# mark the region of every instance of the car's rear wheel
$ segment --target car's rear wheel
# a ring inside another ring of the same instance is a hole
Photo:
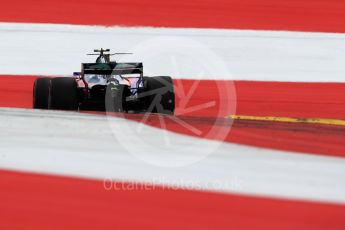
[[[53,78],[51,81],[50,88],[49,109],[68,110],[78,110],[78,93],[77,84],[74,78],[66,77],[59,77],[57,78]]]
[[[148,95],[147,100],[147,112],[166,114],[173,115],[175,108],[175,99],[173,83],[172,78],[167,76],[160,76],[156,77],[144,77],[146,87],[145,94]]]
[[[33,108],[36,109],[48,109],[49,95],[49,91],[51,78],[37,78],[34,83],[33,88]]]

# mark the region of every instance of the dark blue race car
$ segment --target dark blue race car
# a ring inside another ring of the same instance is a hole
[[[173,84],[171,77],[166,76],[150,77],[143,76],[143,63],[120,63],[110,60],[110,55],[121,54],[125,53],[119,53],[111,54],[109,49],[101,49],[99,50],[94,50],[95,54],[89,54],[98,56],[95,63],[82,63],[81,72],[75,72],[73,77],[57,77],[53,78],[45,77],[36,79],[33,88],[33,108],[38,109],[77,110],[90,110],[116,112],[124,112],[139,113],[144,112],[170,114],[174,114],[175,102],[175,98]]]

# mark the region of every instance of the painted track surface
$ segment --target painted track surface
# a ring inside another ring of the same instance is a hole
[[[116,58],[120,61],[131,62],[141,60],[145,66],[145,74],[149,76],[167,75],[185,79],[224,80],[282,81],[293,82],[343,82],[345,69],[344,61],[345,34],[268,31],[241,30],[201,29],[142,28],[66,25],[19,23],[0,23],[0,49],[3,55],[0,56],[0,74],[47,75],[69,75],[74,71],[79,71],[81,62],[94,61],[94,57],[85,55],[90,51],[90,47],[106,47],[118,52],[131,52],[135,55],[126,55]],[[19,68],[17,62],[21,63]]]
[[[317,0],[309,1],[287,0],[283,1],[269,0],[244,0],[240,1],[234,0],[218,0],[212,1],[206,0],[194,1],[177,0],[168,2],[157,0],[105,0],[101,1],[85,0],[64,1],[46,0],[22,0],[14,2],[9,1],[2,3],[2,11],[0,17],[0,21],[7,22],[39,22],[69,24],[106,25],[141,26],[174,27],[218,28],[276,30],[307,31],[332,32],[345,32],[345,6],[342,0]]]
[[[179,123],[168,118],[164,119],[167,129],[178,133],[211,139],[269,148],[325,155],[345,157],[344,134],[344,127],[323,125],[283,124],[268,122],[236,121],[232,126],[232,122],[224,117],[232,113],[248,115],[273,116],[331,118],[344,119],[345,109],[345,83],[301,83],[255,82],[237,81],[233,82],[236,90],[236,98],[218,97],[218,90],[228,90],[226,88],[218,89],[219,85],[211,81],[200,81],[186,108],[181,106],[181,99],[183,94],[179,87],[182,83],[187,91],[196,81],[190,80],[175,80],[177,110],[178,118],[201,131],[201,134],[196,134],[190,129],[184,127]],[[31,98],[33,81],[37,77],[31,76],[0,76],[0,107],[31,108],[32,104]],[[147,123],[149,125],[162,128],[159,119],[154,116],[144,120],[142,115],[129,115],[125,118]],[[205,109],[200,109],[194,112],[188,112],[188,107],[195,105],[209,103],[211,98],[217,100],[216,106]],[[216,125],[220,127],[215,134],[210,134],[210,129]],[[232,103],[237,103],[237,111],[231,108]],[[224,106],[223,111],[218,108],[221,100]],[[227,87],[224,82],[221,87]]]
[[[16,173],[5,171],[0,171],[1,188],[0,193],[1,208],[0,209],[1,220],[0,229],[142,229],[254,229],[252,228],[269,230],[284,229],[344,229],[345,225],[343,217],[344,206],[259,198],[188,191],[163,189],[157,186],[153,190],[147,191],[140,190],[134,191],[119,190],[107,191],[103,189],[103,183],[99,181]],[[118,186],[122,186],[119,182]]]
[[[216,142],[169,133],[169,138],[172,144],[167,146],[163,144],[161,130],[145,126],[140,138],[150,143],[145,145],[137,142],[138,136],[129,135],[138,124],[124,119],[110,118],[118,129],[110,129],[109,120],[104,116],[56,111],[43,111],[19,109],[0,109],[1,143],[1,158],[0,165],[2,169],[20,170],[41,173],[36,175],[1,171],[0,176],[1,185],[0,196],[1,226],[12,228],[46,229],[64,225],[64,229],[74,229],[80,226],[89,229],[99,226],[111,228],[115,225],[127,229],[137,228],[140,224],[144,229],[156,228],[160,229],[165,225],[187,229],[196,228],[207,229],[211,224],[220,229],[236,228],[247,229],[254,227],[264,229],[325,229],[342,229],[345,223],[343,218],[345,198],[344,191],[345,160],[341,158],[289,153]],[[122,188],[118,191],[107,191],[102,184],[102,179],[113,179],[119,188],[121,181],[136,183],[165,185],[164,189],[144,190],[128,187]],[[199,156],[204,150],[216,147],[216,151],[204,158]],[[182,167],[160,167],[166,165],[179,164],[181,161],[188,164]],[[64,177],[44,176],[42,173],[60,175]],[[133,141],[141,147],[139,152],[137,147],[131,148]],[[69,178],[65,176],[77,176],[88,180]],[[174,189],[166,189],[170,185],[175,185]],[[195,189],[200,191],[186,190],[180,188]],[[52,221],[58,217],[60,221]],[[91,178],[99,179],[94,182]]]
[[[0,211],[4,221],[0,222],[6,228],[22,227],[36,229],[52,229],[52,225],[59,224],[64,229],[108,227],[116,227],[128,229],[167,228],[173,223],[175,228],[200,228],[204,227],[224,229],[231,227],[242,229],[292,229],[344,229],[343,216],[343,205],[332,205],[321,203],[287,201],[281,198],[277,200],[194,192],[181,190],[148,193],[123,191],[105,194],[104,190],[100,191],[100,181],[95,181],[16,173],[1,171],[0,175],[2,188]],[[161,10],[153,12],[148,9],[139,12],[130,11],[138,6],[131,1],[121,2],[122,11],[117,14],[89,14],[92,6],[88,0],[79,5],[79,0],[66,2],[36,1],[15,2],[15,11],[12,3],[8,2],[3,5],[0,21],[19,22],[60,23],[124,25],[134,26],[139,25],[148,26],[197,27],[286,30],[337,32],[344,32],[344,13],[342,1],[315,1],[302,3],[301,1],[260,1],[260,5],[253,1],[225,1],[220,1],[221,5],[229,3],[233,13],[230,14],[213,2],[210,11],[199,8],[197,13],[192,9],[194,2],[190,2],[182,11],[169,5],[169,10],[165,9],[162,1],[154,2]],[[323,175],[318,173],[326,172],[332,175],[333,167],[326,167],[313,173],[313,167],[319,165],[314,161],[310,161],[301,167],[300,162],[290,159],[299,154],[291,154],[281,166],[294,165],[307,177],[305,166],[309,168],[311,181],[318,174],[317,179],[323,179]],[[290,113],[272,101],[259,105],[247,87],[249,100],[243,101],[239,111],[250,112],[249,104],[264,112],[273,107],[278,114]],[[344,139],[340,139],[340,144],[330,142],[319,148],[322,154],[338,155],[344,152],[341,145]],[[321,106],[316,102],[312,107],[304,108],[288,100],[287,104],[292,107],[297,106],[296,112],[303,114],[314,111]],[[318,114],[340,116],[344,113],[340,107],[327,105],[328,110],[322,111],[318,110]],[[19,104],[24,102],[30,104],[31,93],[30,89],[23,89],[26,94],[12,94]],[[20,151],[21,157],[13,158],[13,164],[22,163],[26,156],[30,156],[27,151]],[[48,165],[42,165],[42,172],[46,172],[57,164],[57,160],[53,157]],[[282,180],[282,191],[294,192],[302,187],[287,186]],[[261,154],[267,152],[256,148],[253,161],[262,162]],[[308,135],[308,143],[316,142],[323,143],[323,138],[318,139],[316,134]],[[75,169],[68,164],[75,161],[63,159],[64,172]],[[237,125],[247,127],[270,126],[270,124],[249,124],[237,123]],[[30,163],[26,163],[23,168],[37,166],[40,162],[32,158]],[[338,184],[324,187],[330,191],[342,191]],[[335,94],[343,95],[336,89],[334,97],[327,97],[323,100],[326,104],[329,99],[337,101]],[[30,143],[36,139],[34,135],[29,138],[21,138],[22,142]],[[301,183],[305,189],[315,184],[307,180]],[[277,147],[287,137],[283,135],[275,140]],[[18,143],[18,137],[7,135],[13,141],[5,144]],[[316,151],[314,146],[304,147],[306,151]],[[87,167],[85,171],[95,173],[100,170],[92,171],[93,167]],[[18,87],[14,85],[7,92],[14,92]],[[281,129],[291,129],[295,131],[296,127],[281,127]],[[251,165],[247,165],[243,170],[249,172]],[[276,172],[281,176],[282,169],[277,167]],[[267,180],[267,175],[277,176],[274,172],[262,177]],[[33,80],[21,78],[21,83]],[[10,150],[21,145],[7,146]],[[294,179],[299,179],[298,174],[292,174]],[[62,216],[61,220],[56,222],[56,216]],[[165,12],[164,18],[156,13]],[[1,152],[2,159],[6,159],[6,155]],[[210,6],[209,1],[205,1],[205,6]],[[202,11],[202,19],[197,15]],[[292,144],[288,143],[284,147],[288,148]],[[274,165],[275,161],[265,162]],[[254,155],[241,154],[242,157]],[[87,202],[93,209],[86,207]],[[300,79],[304,77],[288,76]],[[294,98],[291,94],[288,98],[292,100]],[[6,101],[7,106],[14,105]],[[250,134],[246,130],[243,136]],[[5,125],[12,125],[3,120]],[[338,150],[331,149],[338,145]],[[100,4],[98,10],[105,6]],[[183,17],[187,14],[194,17]],[[63,150],[56,155],[61,156]],[[75,154],[67,154],[67,158]],[[276,182],[283,177],[278,176]],[[274,134],[269,128],[268,133]],[[317,45],[324,44],[324,40]],[[323,52],[317,48],[319,54]],[[212,11],[217,11],[216,16]],[[329,91],[323,91],[328,95]],[[273,157],[278,155],[274,152]],[[28,216],[30,210],[32,215]],[[70,145],[70,150],[74,150]],[[175,12],[171,13],[172,8]],[[42,221],[46,218],[47,222]]]

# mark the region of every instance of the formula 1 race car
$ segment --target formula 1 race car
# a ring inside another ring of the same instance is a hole
[[[110,61],[110,56],[123,53],[110,54],[110,49],[93,50],[95,53],[88,55],[97,55],[96,63],[82,63],[81,68],[81,72],[75,72],[73,77],[39,78],[35,80],[33,88],[33,108],[38,109],[77,110],[84,110],[139,113],[143,112],[169,114],[173,114],[175,107],[175,96],[171,77],[164,76],[152,77],[147,77],[143,76],[143,63],[119,63],[115,61]]]

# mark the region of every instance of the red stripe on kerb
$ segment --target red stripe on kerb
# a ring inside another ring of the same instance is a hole
[[[305,230],[310,229],[337,229],[341,230],[345,228],[345,222],[344,218],[345,206],[339,205],[260,198],[182,190],[169,189],[149,186],[150,189],[130,189],[134,186],[127,183],[116,183],[116,189],[106,190],[102,181],[86,180],[62,177],[48,176],[0,171],[0,229],[31,229],[35,230],[58,229],[142,229],[246,229],[282,230],[287,229]]]
[[[88,0],[63,0],[59,1],[51,0],[20,0],[16,1],[4,1],[1,5],[0,21],[7,22],[61,23],[66,24],[99,25],[146,26],[168,27],[219,28],[274,30],[309,31],[322,32],[345,32],[345,5],[343,0],[311,0],[307,1],[291,0],[278,1],[274,0],[206,0],[194,1],[176,0],[172,1],[150,0],[104,0],[100,1]]]
[[[304,124],[290,124],[266,122],[256,122],[236,121],[231,127],[231,120],[224,118],[226,111],[234,111],[231,103],[237,103],[236,114],[259,116],[276,116],[304,118],[332,118],[343,119],[345,115],[345,83],[301,83],[267,82],[255,82],[237,81],[233,82],[204,80],[199,82],[186,108],[212,101],[216,102],[215,106],[190,113],[183,113],[181,106],[181,98],[176,95],[176,112],[180,113],[177,118],[200,130],[203,134],[199,135],[168,118],[165,118],[166,128],[173,132],[205,138],[269,148],[323,155],[345,157],[344,133],[345,127]],[[32,90],[33,82],[36,77],[32,76],[1,76],[0,81],[0,107],[32,108]],[[161,128],[161,123],[157,116],[150,116],[147,120],[143,119],[143,115],[126,115],[125,118],[141,122],[145,120],[146,124]],[[184,87],[184,94],[188,94],[188,91],[196,80],[175,80],[175,94],[181,93],[181,83]],[[236,89],[236,98],[222,97],[223,87],[228,85],[230,90]],[[217,125],[218,129],[213,132],[209,131]],[[222,100],[222,106],[219,105]],[[219,108],[225,106],[227,108]]]
[[[237,102],[236,112],[239,114],[262,116],[299,117],[307,117],[326,118],[343,119],[345,116],[345,83],[302,83],[280,82],[231,81],[204,80],[174,80],[175,89],[175,93],[178,94],[182,84],[186,95],[195,81],[197,81],[197,86],[187,107],[219,98],[222,93],[218,90],[225,90],[222,86],[227,85],[235,91]],[[37,76],[0,75],[0,107],[32,108],[32,91],[33,83]],[[181,115],[188,115],[208,117],[210,116],[215,117],[219,112],[217,107],[212,109],[195,111],[196,112]],[[182,98],[176,97],[177,112],[181,114],[181,109],[179,106]],[[232,98],[225,98],[230,104]]]

